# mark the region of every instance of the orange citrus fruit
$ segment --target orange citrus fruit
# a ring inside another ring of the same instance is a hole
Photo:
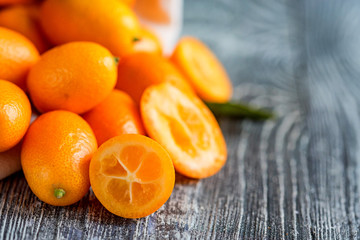
[[[21,154],[21,163],[27,181],[34,194],[41,200],[49,204],[57,206],[63,206],[72,204],[80,200],[89,190],[90,185],[89,178],[89,166],[91,158],[97,147],[96,139],[89,125],[79,115],[66,111],[59,110],[46,113],[37,118],[31,125],[24,139]]]
[[[123,134],[144,134],[144,130],[140,116],[139,112],[138,107],[128,94],[118,90],[113,90],[111,94],[102,102],[94,108],[88,112],[83,115],[83,117],[89,124],[92,128],[94,132],[98,142],[99,146],[106,141],[111,138]]]
[[[175,183],[175,177],[174,168],[169,155],[158,143],[147,137],[135,134],[125,134],[113,138],[104,143],[93,156],[90,166],[90,182],[95,195],[107,210],[119,216],[126,218],[140,218],[149,215],[157,210],[167,201],[171,194]]]
[[[37,62],[39,58],[39,54],[36,48],[31,41],[22,35],[12,30],[6,28],[0,27],[0,79],[7,80],[14,83],[24,90],[26,90],[26,78],[29,71],[32,66]]]
[[[154,34],[149,30],[145,28],[142,28],[138,36],[134,41],[133,48],[133,52],[147,52],[162,55],[162,47],[160,42],[156,35]]]
[[[170,61],[160,56],[153,54],[141,52],[124,57],[120,61],[118,67],[118,81],[116,87],[117,88],[126,92],[138,103],[140,103],[140,99],[143,92],[148,86],[168,81],[173,83],[180,88],[191,93],[193,91],[182,75]]]
[[[138,20],[132,10],[124,3],[118,0],[47,0],[42,4],[41,17],[41,22],[44,30],[51,41],[55,44],[61,44],[73,41],[90,41],[98,43],[110,50],[116,56],[122,56],[131,53],[133,50],[134,39],[138,37],[140,29]]]
[[[173,161],[176,170],[183,175],[193,178],[203,178],[208,177],[218,172],[226,162],[227,154],[226,144],[220,128],[216,120],[210,111],[199,98],[192,94],[186,94],[174,86],[170,83],[162,83],[162,84],[151,86],[145,90],[141,100],[141,112],[145,128],[149,136],[161,144],[169,153]]]
[[[40,13],[38,5],[23,5],[17,4],[19,5],[13,5],[9,7],[5,8],[0,11],[0,26],[13,30],[22,34],[30,40],[36,47],[41,53],[48,49],[50,46],[45,37],[40,27],[39,17]]]
[[[42,55],[40,60],[34,65],[29,74],[28,79],[28,87],[31,98],[34,104],[39,111],[44,112],[61,109],[70,111],[81,114],[89,110],[94,107],[102,101],[110,94],[116,83],[117,73],[116,61],[108,50],[98,44],[89,42],[73,42],[53,48]]]
[[[4,80],[0,80],[0,152],[3,152],[15,146],[22,139],[26,132],[29,126],[31,117],[31,106],[29,101],[25,93],[18,87],[14,84],[10,82]]]
[[[232,91],[232,85],[223,66],[213,53],[200,40],[190,37],[185,37],[180,40],[175,49],[171,59],[189,81],[200,98],[206,101],[213,102],[225,102],[231,99]]]

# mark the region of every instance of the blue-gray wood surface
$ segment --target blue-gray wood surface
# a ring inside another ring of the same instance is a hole
[[[0,182],[0,239],[110,239],[123,238],[150,239],[154,238],[195,239],[359,239],[360,215],[360,170],[360,1],[329,1],[306,0],[301,1],[249,0],[186,0],[184,34],[194,35],[205,41],[215,52],[224,64],[236,88],[233,98],[274,109],[279,117],[276,121],[256,122],[244,120],[219,119],[228,145],[229,157],[226,166],[214,177],[198,181],[177,176],[175,189],[169,201],[157,212],[146,218],[135,220],[122,219],[106,211],[91,193],[80,202],[70,207],[53,207],[41,202],[33,195],[21,172]]]

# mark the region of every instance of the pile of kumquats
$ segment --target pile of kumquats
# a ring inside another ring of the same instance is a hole
[[[231,83],[221,64],[212,53],[200,40],[190,37],[181,38],[170,57],[164,57],[159,41],[153,33],[142,26],[133,11],[133,1],[125,0],[0,0],[0,152],[7,151],[22,141],[21,154],[21,164],[26,179],[32,191],[41,200],[54,206],[65,206],[75,203],[88,193],[90,186],[97,198],[110,212],[125,218],[138,218],[147,216],[161,207],[171,195],[175,182],[175,171],[187,177],[200,179],[215,175],[227,161],[227,150],[225,141],[216,119],[203,101],[220,103],[229,101],[232,93]],[[32,112],[37,112],[39,117],[30,124]]]

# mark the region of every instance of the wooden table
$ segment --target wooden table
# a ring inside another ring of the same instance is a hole
[[[22,174],[17,174],[0,182],[0,239],[109,239],[126,238],[149,239],[155,238],[244,239],[358,239],[360,223],[360,168],[360,1],[322,1],[306,0],[302,1],[208,0],[187,0],[185,4],[185,18],[184,33],[200,37],[212,48],[223,62],[236,87],[233,98],[274,109],[279,116],[275,121],[255,122],[247,120],[219,119],[228,145],[229,157],[226,166],[214,177],[198,181],[177,176],[175,189],[169,201],[157,212],[146,218],[135,220],[126,220],[115,216],[105,210],[91,193],[78,203],[68,207],[53,207],[39,201],[30,191]]]

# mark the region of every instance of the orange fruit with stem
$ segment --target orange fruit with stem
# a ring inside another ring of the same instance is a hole
[[[95,107],[88,112],[83,115],[83,117],[89,124],[93,130],[95,134],[99,146],[106,141],[111,138],[123,134],[145,134],[139,112],[138,107],[128,94],[119,90],[113,90],[109,96],[105,100]]]
[[[221,63],[207,46],[199,40],[191,37],[183,37],[178,43],[171,57],[172,62],[176,65],[188,80],[201,99],[210,102],[225,102],[229,101],[232,95],[232,87],[231,82],[224,68]]]
[[[76,114],[66,111],[59,110],[46,113],[37,118],[31,125],[24,139],[21,154],[21,162],[25,177],[33,193],[41,200],[49,204],[56,206],[61,206],[70,205],[80,200],[89,190],[90,185],[89,178],[89,166],[91,158],[97,147],[96,139],[89,125],[81,117]]]
[[[17,85],[24,90],[26,90],[26,78],[29,71],[32,66],[38,61],[39,57],[38,51],[31,41],[22,35],[12,30],[6,28],[0,27],[0,79],[7,80]]]
[[[173,161],[176,171],[186,176],[193,178],[205,178],[213,175],[219,171],[225,163],[227,158],[227,153],[226,144],[220,128],[214,116],[202,101],[195,95],[186,93],[169,83],[162,83],[162,84],[151,86],[145,90],[141,100],[141,112],[145,128],[149,136],[161,144],[169,153]]]
[[[39,19],[40,15],[39,5],[24,5],[16,4],[18,5],[13,5],[3,9],[0,12],[0,26],[8,28],[13,30],[22,34],[30,40],[36,47],[39,51],[41,53],[47,50],[50,46],[44,35],[40,27],[40,23]]]
[[[41,9],[41,22],[44,30],[51,42],[57,45],[75,41],[90,41],[98,43],[110,50],[114,55],[119,57],[128,54],[132,53],[133,49],[134,39],[139,38],[140,26],[138,21],[132,10],[124,3],[118,0],[53,0],[45,0]]]
[[[133,52],[147,52],[162,55],[162,47],[158,37],[149,30],[145,28],[141,28],[137,38],[135,39],[134,40],[133,48]]]
[[[94,107],[106,98],[111,92],[116,84],[117,72],[116,60],[108,50],[98,44],[89,42],[72,42],[54,48],[44,53],[41,58],[32,68],[28,77],[28,87],[31,98],[37,109],[41,112],[45,112],[53,110],[66,110],[81,114],[89,110]]]
[[[114,214],[126,218],[139,218],[147,216],[159,209],[169,198],[174,187],[175,179],[175,175],[174,168],[169,155],[158,143],[147,137],[135,134],[126,134],[112,138],[103,144],[94,155],[90,164],[90,178],[91,186],[95,195],[105,208]]]
[[[29,101],[26,95],[19,87],[12,83],[4,80],[0,80],[0,153],[8,150],[15,146],[22,139],[26,132],[29,126],[31,117],[31,106]]]
[[[181,74],[171,62],[164,58],[155,54],[141,52],[121,58],[118,67],[118,79],[116,88],[126,92],[138,103],[140,103],[140,99],[144,90],[149,86],[165,82],[171,82],[185,91],[192,92],[192,88],[186,81]]]

